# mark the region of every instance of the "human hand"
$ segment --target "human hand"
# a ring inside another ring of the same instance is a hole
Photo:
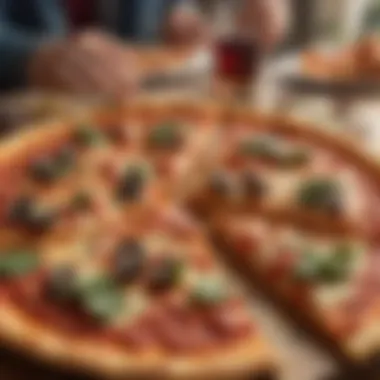
[[[290,5],[288,0],[245,0],[244,3],[237,16],[238,26],[241,32],[245,35],[250,37],[254,37],[265,51],[270,51],[282,40],[288,30],[290,18]]]
[[[172,12],[166,22],[163,32],[165,41],[172,45],[179,47],[185,47],[194,46],[198,44],[204,44],[208,42],[210,37],[210,31],[204,19],[200,13],[188,8],[183,7],[179,7]]]
[[[28,73],[29,84],[35,87],[52,90],[69,92],[77,94],[102,94],[117,97],[123,97],[132,93],[137,89],[140,77],[138,69],[137,59],[134,52],[126,47],[117,39],[100,32],[88,31],[61,41],[54,42],[43,46],[38,50],[29,62]]]

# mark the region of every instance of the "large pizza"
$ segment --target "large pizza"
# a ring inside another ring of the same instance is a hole
[[[234,107],[178,100],[160,101],[150,99],[96,110],[79,120],[38,127],[13,135],[1,144],[0,155],[0,338],[6,344],[49,362],[108,377],[130,378],[134,376],[162,379],[237,379],[249,375],[257,379],[280,376],[281,364],[276,353],[276,342],[268,342],[255,318],[255,307],[236,278],[236,274],[258,280],[280,304],[288,304],[294,313],[315,327],[319,335],[330,337],[351,362],[363,364],[380,349],[380,286],[379,217],[380,165],[355,147],[355,143],[287,119],[266,116]]]

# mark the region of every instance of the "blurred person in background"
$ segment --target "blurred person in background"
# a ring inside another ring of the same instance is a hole
[[[169,42],[177,46],[192,46],[206,40],[208,35],[207,24],[200,13],[195,12],[183,6],[191,4],[190,0],[9,0],[0,0],[0,89],[31,85],[35,87],[79,93],[100,93],[123,96],[137,88],[140,80],[139,68],[134,49],[123,44],[122,39],[140,42],[151,42],[162,36]],[[240,20],[242,27],[254,34],[265,47],[270,49],[281,39],[286,27],[286,0],[244,0]]]

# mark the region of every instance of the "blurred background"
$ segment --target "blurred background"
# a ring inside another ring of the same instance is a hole
[[[83,100],[98,98],[126,99],[144,91],[178,91],[216,97],[229,96],[265,108],[310,115],[309,108],[316,110],[315,115],[332,117],[349,124],[353,113],[363,113],[363,107],[372,115],[380,87],[375,79],[380,75],[380,49],[376,34],[380,24],[380,1],[375,0],[76,0],[0,0],[0,119],[1,131],[8,131],[15,125],[56,113],[67,114],[66,108],[73,98],[84,95]],[[367,124],[372,117],[364,116],[360,124]],[[62,94],[70,95],[63,102]]]

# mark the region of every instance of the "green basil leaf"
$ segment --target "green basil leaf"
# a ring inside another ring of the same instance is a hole
[[[204,307],[208,307],[217,305],[224,301],[228,298],[228,293],[226,288],[224,284],[214,279],[209,279],[205,278],[198,282],[192,290],[190,294],[190,299],[195,305]]]
[[[345,280],[348,276],[351,270],[351,265],[353,261],[353,252],[352,247],[345,245],[341,245],[336,247],[334,251],[330,257],[326,259],[321,268],[320,275],[321,280],[325,282],[337,282]]]
[[[172,123],[167,123],[155,127],[149,134],[148,139],[149,144],[155,147],[164,148],[170,148],[177,147],[181,143],[182,137],[181,128],[179,125]]]
[[[302,281],[322,283],[333,283],[346,280],[350,272],[353,255],[352,248],[343,244],[333,249],[333,251],[327,256],[317,252],[310,252],[303,255],[295,269],[295,278]]]
[[[306,150],[302,149],[293,149],[282,153],[278,155],[278,160],[281,165],[286,167],[290,167],[292,168],[297,167],[303,165],[308,162],[310,158],[309,154]]]
[[[295,268],[294,275],[296,279],[301,281],[310,282],[317,280],[319,276],[322,261],[318,254],[314,252],[308,252],[303,254]]]
[[[81,146],[87,147],[91,146],[100,145],[104,144],[107,140],[105,135],[103,132],[96,128],[84,125],[82,125],[77,127],[74,131],[74,135],[73,135],[75,142]]]
[[[340,203],[340,190],[337,183],[330,179],[311,179],[303,184],[300,188],[298,192],[298,201],[300,205],[312,208],[321,208],[326,209],[339,207]]]
[[[39,268],[40,261],[38,255],[33,252],[25,251],[22,250],[18,251],[8,252],[4,254],[0,254],[0,278],[3,277],[8,278],[21,276],[32,272]]]
[[[256,157],[266,159],[272,159],[277,160],[277,142],[269,138],[259,138],[255,137],[257,138],[250,139],[241,143],[239,150],[242,155]]]
[[[112,320],[118,316],[122,312],[124,304],[124,298],[122,289],[118,288],[114,282],[108,277],[104,276],[93,279],[81,285],[79,289],[81,302],[85,310],[96,319],[103,322],[107,322]]]

